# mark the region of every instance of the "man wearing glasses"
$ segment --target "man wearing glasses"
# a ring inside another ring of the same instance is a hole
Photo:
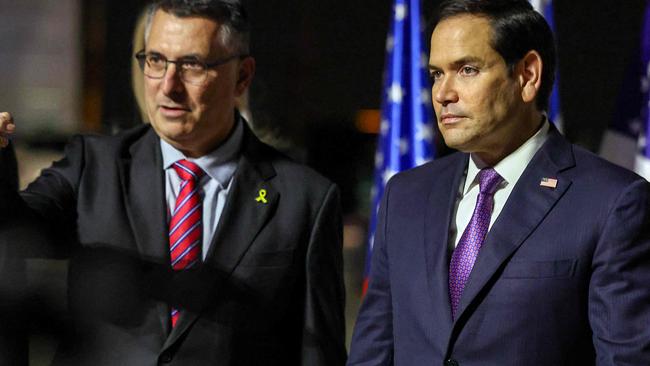
[[[135,55],[143,71],[146,109],[151,125],[137,127],[113,137],[76,137],[66,150],[66,154],[19,195],[9,187],[2,187],[3,223],[28,216],[57,246],[77,244],[83,249],[72,262],[69,277],[71,307],[82,314],[71,344],[56,355],[58,364],[101,365],[339,365],[345,362],[340,216],[337,187],[309,169],[288,160],[256,139],[235,107],[237,98],[251,85],[256,62],[249,54],[247,16],[237,0],[164,0],[150,6],[145,33],[146,48]],[[16,128],[9,114],[0,115],[1,145]]]

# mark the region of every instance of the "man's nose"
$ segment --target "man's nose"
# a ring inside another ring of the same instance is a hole
[[[458,101],[458,94],[455,87],[453,79],[445,76],[438,80],[437,80],[433,86],[433,90],[434,98],[435,102],[445,105],[450,103],[454,103]]]
[[[162,81],[162,90],[165,95],[168,95],[182,91],[184,87],[184,84],[182,80],[180,70],[178,69],[176,64],[169,63],[165,74]]]

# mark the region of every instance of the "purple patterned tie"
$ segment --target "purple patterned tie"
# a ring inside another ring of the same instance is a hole
[[[449,273],[449,289],[452,313],[452,318],[455,319],[462,294],[488,229],[493,208],[493,196],[503,178],[492,168],[484,168],[478,173],[479,179],[480,191],[475,208],[469,223],[465,229],[456,248],[453,252],[450,264]]]

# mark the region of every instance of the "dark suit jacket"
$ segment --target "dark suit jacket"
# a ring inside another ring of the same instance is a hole
[[[0,229],[6,233],[6,240],[0,239],[0,365],[14,365],[19,366],[28,364],[28,349],[27,330],[29,323],[24,316],[23,303],[25,296],[24,290],[26,285],[24,256],[12,239],[25,234],[24,228],[16,222],[11,225],[0,225]],[[0,164],[3,168],[0,177],[0,186],[9,191],[15,191],[18,186],[18,174],[13,145],[9,146],[0,150]]]
[[[369,288],[358,318],[350,352],[348,365],[545,365],[650,365],[650,190],[648,182],[632,173],[608,163],[588,152],[570,144],[552,127],[547,140],[526,168],[484,241],[461,299],[457,319],[452,322],[448,289],[448,271],[449,261],[448,236],[452,213],[468,158],[467,154],[458,153],[395,176],[389,183],[382,201],[374,248]],[[539,186],[543,177],[557,178],[555,189]]]
[[[57,354],[55,363],[66,365],[155,365],[161,363],[180,365],[337,365],[345,363],[341,237],[341,226],[338,189],[333,184],[306,167],[292,162],[257,140],[247,127],[237,172],[213,242],[204,264],[195,271],[171,272],[167,234],[164,174],[158,135],[148,126],[141,126],[113,137],[77,136],[66,149],[65,157],[48,169],[20,195],[10,195],[11,214],[3,218],[6,222],[21,216],[36,224],[34,228],[46,231],[57,254],[72,254],[69,278],[69,299],[73,314],[71,328]],[[171,330],[169,316],[170,305],[183,309],[177,325]],[[266,189],[266,202],[258,200],[260,189]]]

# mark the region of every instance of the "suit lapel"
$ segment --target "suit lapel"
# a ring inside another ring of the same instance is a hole
[[[142,260],[159,264],[163,266],[169,266],[170,260],[167,228],[164,177],[159,140],[153,129],[150,128],[141,140],[131,146],[129,150],[130,155],[122,158],[120,162],[120,179],[125,198],[126,209],[134,234],[139,256]],[[157,311],[160,321],[161,329],[166,333],[169,327],[169,307],[160,302],[157,306]]]
[[[563,178],[561,172],[575,165],[571,145],[552,127],[548,139],[533,158],[516,184],[501,213],[488,233],[480,251],[465,288],[459,306],[459,310],[457,320],[461,318],[468,307],[477,297],[479,293],[493,276],[536,228],[570,186],[572,182],[567,178]],[[557,178],[558,182],[555,188],[541,187],[540,182],[543,177]]]
[[[434,304],[433,308],[438,310],[437,320],[443,318],[444,324],[436,324],[437,328],[444,325],[445,329],[441,332],[450,332],[452,322],[448,288],[448,253],[449,231],[460,184],[467,163],[468,155],[459,153],[454,156],[447,169],[440,169],[444,171],[448,170],[451,174],[446,174],[435,177],[436,181],[435,185],[431,185],[425,213],[424,234],[424,249],[427,268],[427,280]]]
[[[269,162],[262,160],[260,149],[265,149],[246,126],[243,150],[227,201],[224,208],[213,239],[205,260],[205,265],[209,265],[227,278],[236,267],[257,235],[268,221],[277,206],[279,199],[279,193],[268,180],[275,176],[275,171]],[[178,322],[172,331],[163,348],[168,348],[197,320],[200,314],[192,311],[182,311]]]
[[[242,158],[239,167],[241,173],[237,175],[233,183],[232,191],[225,207],[214,238],[205,261],[227,274],[230,275],[254,239],[265,224],[278,203],[279,195],[276,189],[270,184],[252,167],[248,159]]]
[[[246,131],[247,141],[234,178],[232,190],[227,201],[208,253],[206,257],[206,262],[228,275],[232,272],[254,239],[268,221],[274,211],[279,199],[279,194],[269,180],[275,176],[275,171],[269,162],[258,160],[257,148],[261,145],[247,128]]]
[[[130,156],[122,158],[120,166],[120,176],[122,187],[125,193],[125,203],[128,215],[134,234],[139,254],[142,258],[160,263],[169,263],[169,252],[167,239],[166,206],[164,198],[164,178],[159,141],[153,129],[149,129],[143,138],[129,149]]]

